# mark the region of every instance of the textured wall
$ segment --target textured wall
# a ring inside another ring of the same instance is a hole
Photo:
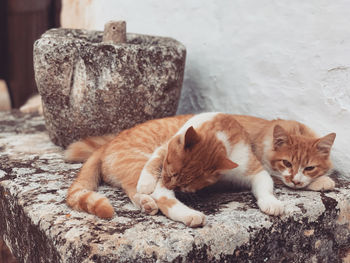
[[[332,132],[337,133],[333,156],[336,167],[350,177],[350,142],[349,137],[350,121],[350,17],[348,13],[350,2],[346,0],[333,1],[329,0],[292,1],[226,0],[219,1],[203,0],[180,0],[176,1],[142,0],[119,1],[113,0],[84,0],[85,4],[81,9],[81,13],[90,14],[86,26],[92,29],[102,29],[105,22],[112,19],[127,19],[129,32],[168,36],[173,37],[185,44],[188,52],[183,92],[178,113],[216,110],[228,112],[255,115],[267,118],[280,118],[295,119],[309,125],[322,135]],[[63,0],[67,7],[71,1]],[[76,18],[79,19],[79,10],[76,10]],[[64,26],[65,17],[63,12],[62,21]]]

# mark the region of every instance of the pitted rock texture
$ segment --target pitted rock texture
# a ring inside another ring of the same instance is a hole
[[[160,214],[149,216],[142,213],[134,207],[122,191],[105,185],[101,186],[98,191],[108,196],[116,210],[116,215],[111,221],[103,220],[91,215],[71,210],[65,203],[66,192],[81,164],[66,164],[62,158],[62,149],[52,144],[45,130],[43,117],[35,115],[23,115],[17,112],[0,113],[0,236],[10,247],[20,262],[70,262],[74,263],[89,262],[325,262],[340,262],[347,257],[350,249],[350,182],[338,181],[336,191],[324,193],[305,191],[295,191],[277,185],[276,194],[285,204],[287,211],[283,217],[271,217],[261,213],[257,208],[254,198],[250,192],[216,192],[205,190],[194,195],[178,194],[179,198],[189,205],[207,214],[207,225],[202,228],[192,229],[171,220]]]
[[[99,135],[109,133],[115,133],[150,119],[174,115],[177,109],[182,86],[185,65],[186,49],[181,43],[171,38],[157,37],[134,34],[127,34],[127,43],[120,44],[102,43],[103,32],[68,29],[50,29],[34,44],[34,60],[35,78],[39,92],[42,97],[44,114],[49,135],[53,142],[60,146],[65,146],[78,139],[91,135]]]

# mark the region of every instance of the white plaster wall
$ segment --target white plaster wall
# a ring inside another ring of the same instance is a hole
[[[321,135],[336,132],[337,136],[332,155],[336,168],[340,169],[346,176],[350,177],[350,138],[350,0],[296,0],[292,1],[260,0],[170,0],[81,0],[84,4],[85,13],[90,15],[85,18],[87,28],[102,30],[105,22],[114,19],[123,19],[127,21],[127,30],[131,32],[173,37],[186,45],[188,51],[183,92],[178,112],[223,111],[232,113],[247,114],[268,118],[276,118],[295,119],[309,125]],[[62,21],[64,26],[64,15]]]

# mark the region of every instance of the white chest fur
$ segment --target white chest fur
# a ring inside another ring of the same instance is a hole
[[[236,185],[243,186],[250,186],[250,179],[245,175],[248,168],[250,155],[251,151],[249,145],[242,141],[234,145],[232,145],[228,139],[228,137],[224,131],[220,131],[216,133],[217,138],[222,141],[226,149],[227,155],[230,160],[238,164],[238,167],[232,170],[229,170],[224,173],[221,179],[223,181],[228,181]]]

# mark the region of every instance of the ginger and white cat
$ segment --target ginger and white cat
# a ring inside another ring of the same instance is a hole
[[[178,189],[182,191],[193,192],[220,181],[247,186],[251,188],[260,209],[267,214],[276,215],[283,213],[283,205],[273,194],[273,181],[251,150],[249,136],[233,115],[218,113],[203,113],[196,115],[186,115],[149,121],[122,132],[111,141],[106,137],[108,143],[104,144],[104,137],[92,138],[77,142],[70,145],[66,152],[66,159],[72,161],[82,161],[91,154],[83,166],[76,179],[68,190],[67,204],[76,210],[89,212],[103,218],[111,218],[114,214],[114,210],[107,198],[95,192],[101,180],[114,186],[121,186],[134,204],[149,214],[156,214],[159,208],[167,217],[193,227],[205,225],[205,215],[186,206],[176,199],[173,189]]]
[[[279,179],[286,185],[291,188],[298,189],[306,189],[316,191],[331,190],[335,188],[335,183],[328,175],[331,170],[332,166],[330,159],[330,151],[336,136],[336,133],[331,133],[321,138],[317,136],[315,132],[305,125],[295,121],[285,120],[267,120],[249,116],[244,116],[236,115],[235,118],[245,129],[249,133],[254,153],[264,166],[269,173]]]

